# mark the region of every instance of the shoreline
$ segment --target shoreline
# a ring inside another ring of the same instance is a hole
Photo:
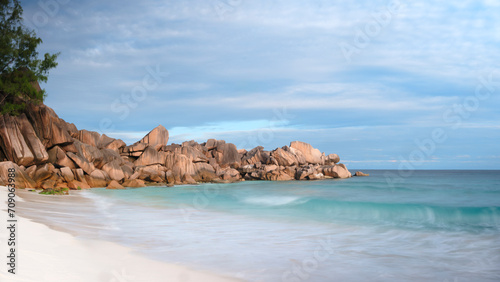
[[[4,257],[0,273],[0,280],[17,281],[103,281],[107,282],[116,281],[166,281],[206,281],[210,282],[241,281],[237,279],[204,271],[200,271],[181,265],[153,260],[142,255],[130,248],[109,241],[79,238],[73,234],[61,231],[61,228],[44,224],[42,219],[32,219],[22,216],[16,215],[17,222],[16,239],[17,244],[16,263],[16,275],[8,273],[7,258],[8,252],[7,239],[9,235],[5,226],[0,233],[0,255]],[[7,187],[0,186],[1,212],[0,219],[7,227]],[[17,196],[16,201],[24,206],[30,206],[30,198]],[[22,191],[21,194],[32,192]]]

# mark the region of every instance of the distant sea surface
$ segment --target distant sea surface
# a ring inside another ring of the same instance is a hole
[[[409,175],[399,175],[398,171],[366,170],[371,176],[337,180],[276,182],[253,181],[230,184],[205,184],[192,186],[160,187],[120,190],[92,189],[80,193],[94,206],[77,217],[99,222],[104,226],[90,232],[87,227],[71,223],[72,217],[49,216],[54,224],[65,224],[84,236],[113,241],[131,247],[144,254],[159,260],[173,262],[230,275],[250,281],[477,281],[500,281],[500,171],[415,171]]]

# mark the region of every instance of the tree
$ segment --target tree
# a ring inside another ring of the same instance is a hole
[[[23,10],[18,0],[0,0],[0,107],[1,114],[19,114],[26,106],[25,102],[38,103],[42,103],[46,95],[45,91],[39,88],[38,82],[46,82],[48,78],[48,71],[57,66],[56,59],[60,53],[52,54],[46,53],[41,60],[37,51],[38,45],[42,43],[42,39],[36,36],[35,32],[23,26],[22,17]]]

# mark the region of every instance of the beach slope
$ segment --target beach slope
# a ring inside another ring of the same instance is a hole
[[[183,266],[155,261],[135,253],[129,248],[110,242],[91,240],[84,240],[63,232],[56,231],[42,224],[34,222],[26,218],[17,216],[17,233],[16,275],[8,273],[7,258],[10,248],[7,244],[7,240],[10,233],[7,228],[7,187],[0,187],[0,219],[1,225],[6,225],[0,228],[0,257],[1,255],[0,281],[102,281],[109,282],[118,281],[122,282],[129,281],[214,281],[235,281],[237,280],[200,271],[195,271]]]

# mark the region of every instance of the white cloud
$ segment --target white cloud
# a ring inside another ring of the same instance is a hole
[[[449,126],[441,120],[443,111],[473,93],[480,73],[498,69],[494,62],[500,61],[500,26],[498,22],[498,0],[448,2],[403,1],[404,6],[386,27],[353,55],[351,63],[347,62],[338,46],[342,42],[355,44],[356,32],[374,20],[372,14],[385,9],[390,0],[356,2],[306,1],[243,1],[221,17],[214,8],[218,1],[156,1],[102,1],[71,1],[37,33],[44,39],[43,52],[62,52],[58,68],[49,79],[47,103],[63,116],[71,116],[80,128],[96,128],[103,117],[115,117],[110,103],[140,83],[146,73],[145,67],[158,65],[171,74],[157,89],[148,92],[150,99],[140,103],[125,120],[115,119],[116,137],[136,141],[160,122],[171,126],[172,139],[205,139],[217,136],[239,140],[239,135],[254,135],[262,126],[259,122],[271,120],[273,110],[285,107],[297,116],[277,129],[276,140],[269,144],[286,143],[285,138],[323,138],[324,149],[337,143],[358,142],[364,149],[376,146],[385,152],[395,150],[394,140],[405,134],[439,126]],[[460,128],[465,132],[482,132],[463,137],[489,140],[489,135],[497,129],[499,100],[493,96]],[[462,141],[449,156],[455,156],[467,151],[467,141]],[[367,150],[358,150],[350,159],[364,161]],[[41,10],[34,1],[25,10],[28,15]],[[386,140],[380,144],[372,144],[377,140]],[[484,150],[495,151],[486,144]],[[383,158],[373,156],[374,162]]]

